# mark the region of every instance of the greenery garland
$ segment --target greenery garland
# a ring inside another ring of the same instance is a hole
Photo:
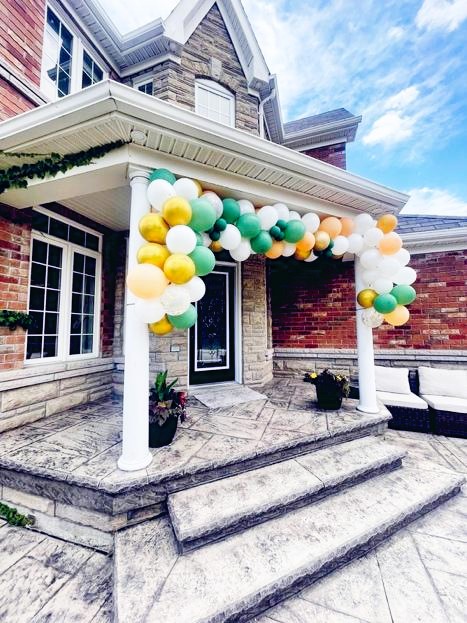
[[[119,140],[103,145],[97,146],[75,153],[63,155],[56,153],[47,154],[43,159],[32,163],[25,163],[21,165],[14,165],[6,169],[0,170],[0,194],[10,188],[27,188],[29,180],[36,178],[44,179],[45,177],[54,176],[59,172],[64,173],[72,168],[90,164],[94,160],[102,157],[107,153],[124,145],[125,141]],[[9,157],[28,158],[35,157],[39,154],[6,152],[0,150],[0,156],[5,155]]]
[[[18,512],[16,508],[12,508],[5,504],[0,502],[0,517],[4,519],[9,524],[15,526],[24,527],[29,526],[34,524],[34,518],[31,516],[27,516],[22,514]]]
[[[27,331],[32,325],[34,321],[32,316],[26,313],[3,309],[0,312],[0,327],[9,327],[10,331],[14,331],[18,326]]]

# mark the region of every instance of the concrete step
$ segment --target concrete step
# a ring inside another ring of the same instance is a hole
[[[404,468],[370,479],[319,501],[183,555],[179,555],[168,517],[156,519],[121,532],[116,537],[115,560],[115,597],[117,620],[121,623],[202,623],[242,623],[353,559],[361,556],[397,530],[457,493],[464,479],[455,474]]]
[[[232,533],[236,532],[314,501],[340,489],[400,466],[405,452],[373,437],[366,437],[309,453],[302,456],[174,493],[168,496],[168,510],[181,551],[185,552]]]

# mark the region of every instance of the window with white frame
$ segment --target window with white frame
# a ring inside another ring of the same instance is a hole
[[[153,95],[153,82],[154,81],[150,80],[142,83],[136,84],[135,86],[139,91],[144,93],[146,94]]]
[[[32,317],[34,323],[28,332],[26,354],[26,361],[31,363],[41,360],[62,360],[73,358],[97,356],[99,351],[101,248],[101,235],[76,225],[72,222],[45,211],[34,210],[33,218],[29,297],[29,313]]]
[[[82,83],[82,88],[92,85],[103,80],[103,70],[99,66],[87,52],[83,49]]]
[[[226,125],[235,126],[235,96],[229,91],[221,85],[211,80],[201,79],[197,79],[195,85],[195,112],[214,121],[222,123]]]

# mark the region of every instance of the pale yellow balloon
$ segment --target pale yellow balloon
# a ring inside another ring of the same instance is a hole
[[[183,197],[176,196],[168,199],[163,206],[162,213],[165,220],[171,227],[178,225],[188,225],[192,217],[192,209],[190,203]]]
[[[285,245],[283,241],[274,241],[271,248],[264,254],[270,259],[275,259],[279,258],[284,250]]]
[[[389,233],[393,231],[396,227],[398,223],[398,220],[396,216],[392,214],[385,214],[380,217],[377,222],[377,227],[385,233]]]
[[[331,216],[332,217],[327,217],[321,221],[319,228],[320,231],[323,231],[328,233],[331,239],[335,238],[337,236],[341,233],[342,225],[339,219]]]
[[[340,219],[341,223],[341,230],[340,235],[348,237],[349,235],[353,233],[354,229],[354,223],[352,219],[347,217],[343,217]]]
[[[410,315],[409,310],[405,306],[401,305],[397,305],[397,307],[391,312],[384,315],[384,319],[391,325],[397,327],[402,325],[408,322]]]
[[[168,321],[166,314],[162,319],[154,323],[149,324],[149,328],[151,332],[157,335],[165,335],[171,332],[174,326]]]
[[[169,230],[169,226],[160,214],[152,213],[148,213],[139,221],[139,230],[143,238],[149,242],[164,244],[166,239],[166,236]]]
[[[314,247],[315,243],[315,237],[311,232],[307,231],[304,235],[303,238],[296,243],[296,247],[298,251],[308,251],[308,252]]]
[[[168,281],[163,271],[158,267],[151,264],[138,264],[131,269],[128,273],[126,281],[129,290],[137,297],[144,299],[158,298],[164,291],[168,284]]]
[[[164,265],[164,271],[165,275],[170,282],[177,284],[183,284],[188,282],[195,274],[195,265],[193,261],[189,256],[182,254],[174,254],[168,257]]]
[[[162,269],[167,258],[169,257],[170,253],[165,245],[162,245],[158,243],[147,243],[140,247],[137,253],[137,259],[138,263],[149,263],[157,266]]]
[[[384,255],[392,255],[398,252],[402,247],[402,240],[398,234],[394,232],[389,233],[384,235],[378,244],[379,251]]]
[[[320,251],[324,250],[329,246],[330,240],[330,236],[327,232],[318,230],[315,234],[315,242],[314,249],[318,251]]]

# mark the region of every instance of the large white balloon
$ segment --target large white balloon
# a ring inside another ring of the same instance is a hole
[[[372,328],[377,328],[382,324],[384,320],[384,316],[378,312],[372,307],[358,312],[361,313],[362,321],[365,326]]]
[[[185,225],[177,225],[169,229],[166,238],[166,245],[171,253],[175,253],[188,254],[192,252],[196,246],[197,240],[195,233],[191,228]]]
[[[189,201],[198,198],[199,194],[199,188],[197,184],[191,179],[187,178],[180,178],[174,183],[173,187],[177,196],[183,197]]]
[[[222,216],[223,208],[223,204],[221,198],[217,194],[212,191],[205,191],[201,196],[201,198],[206,199],[214,208],[216,212],[216,217],[217,219]]]
[[[374,249],[370,249],[365,251],[361,254],[360,259],[362,266],[367,269],[373,269],[377,267],[379,261],[381,261],[382,257],[378,250]]]
[[[135,312],[138,318],[143,322],[147,324],[157,322],[163,318],[166,312],[161,303],[159,298],[153,299],[143,299],[137,298],[135,305]]]
[[[309,212],[300,217],[307,230],[312,233],[316,232],[320,224],[320,220],[317,214]]]
[[[296,249],[296,244],[288,243],[284,244],[284,249],[282,253],[282,256],[286,257],[290,257],[291,256],[295,253]]]
[[[289,214],[289,220],[301,220],[301,216],[298,212],[294,211],[290,211]]]
[[[362,275],[362,279],[366,287],[371,287],[371,284],[377,279],[379,275],[377,271],[375,270],[368,269],[363,271]]]
[[[284,204],[282,203],[278,203],[273,206],[276,210],[277,211],[279,220],[283,220],[287,222],[290,220],[289,212],[289,208]]]
[[[249,213],[255,213],[255,209],[253,204],[251,201],[242,199],[243,200],[238,200],[239,208],[240,206],[240,211],[241,215]]]
[[[392,256],[401,266],[405,266],[410,262],[410,258],[411,258],[410,254],[405,248],[401,248],[397,253]]]
[[[378,277],[372,282],[371,287],[379,294],[383,294],[391,292],[392,288],[393,288],[393,284],[392,280],[384,277]]]
[[[257,215],[259,219],[263,230],[268,230],[275,225],[279,219],[279,214],[275,207],[267,205],[268,206],[264,206],[257,211]]]
[[[369,229],[375,225],[375,222],[369,214],[364,213],[358,215],[354,220],[355,229],[355,233],[363,234]]]
[[[392,278],[398,273],[401,268],[399,262],[392,257],[385,256],[378,262],[377,269],[381,276],[388,278]]]
[[[206,291],[206,286],[203,280],[200,277],[196,276],[189,281],[183,285],[189,292],[191,302],[196,302],[200,300],[204,295]]]
[[[332,248],[332,254],[337,256],[342,255],[348,251],[349,247],[349,243],[348,238],[344,236],[339,235],[333,240],[334,244]]]
[[[367,229],[363,235],[364,243],[370,247],[376,247],[382,238],[383,238],[384,234],[379,228],[375,227],[371,227]]]
[[[176,196],[176,193],[172,184],[162,179],[157,179],[150,182],[147,188],[147,198],[153,209],[160,212],[164,203],[170,198]]]
[[[241,242],[241,234],[238,228],[232,224],[228,224],[225,230],[221,232],[220,239],[219,241],[223,248],[227,250],[232,250],[239,246]]]
[[[315,253],[311,252],[310,256],[303,261],[306,262],[313,262],[318,259],[318,256],[317,256],[313,254]]]
[[[252,251],[250,241],[247,239],[243,238],[240,244],[234,249],[230,250],[230,254],[233,259],[238,262],[242,262],[248,259]]]
[[[410,285],[414,283],[417,277],[416,271],[412,268],[408,266],[401,268],[394,278],[394,282],[398,285]]]
[[[183,285],[178,285],[172,284],[167,287],[162,295],[161,294],[160,300],[167,314],[174,315],[178,315],[182,314],[187,310],[191,303],[189,290]]]
[[[358,255],[361,251],[363,247],[363,239],[361,235],[356,233],[352,233],[348,238],[349,245],[348,252],[351,253]]]

